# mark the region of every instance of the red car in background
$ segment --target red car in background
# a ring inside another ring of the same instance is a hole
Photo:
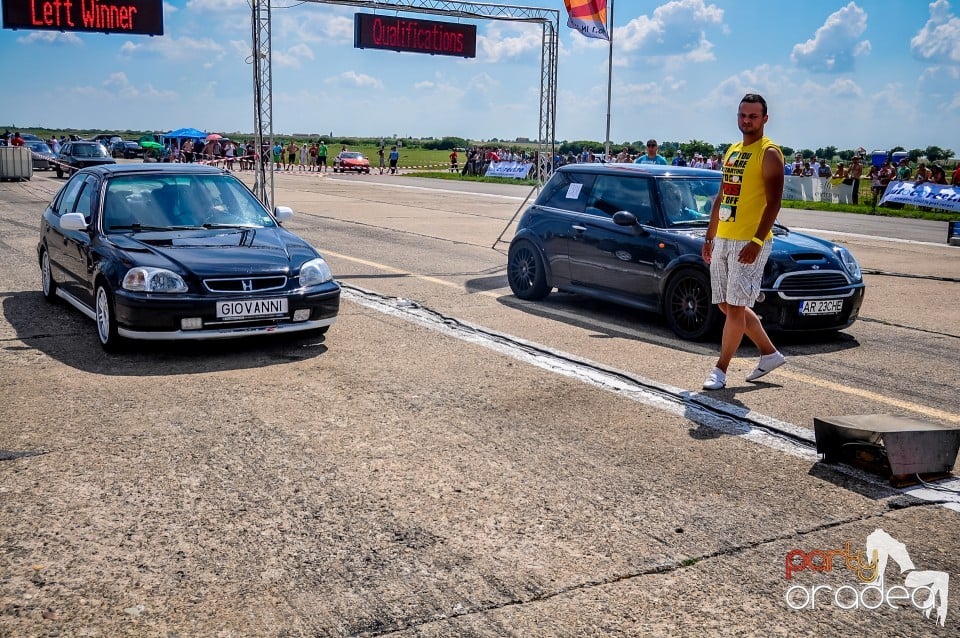
[[[350,151],[342,151],[337,156],[334,161],[333,169],[334,173],[352,171],[357,172],[370,173],[370,162],[362,153]]]

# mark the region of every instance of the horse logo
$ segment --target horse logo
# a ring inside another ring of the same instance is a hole
[[[870,582],[874,582],[883,590],[886,566],[890,560],[896,563],[902,574],[907,572],[903,586],[914,589],[913,595],[917,595],[916,588],[927,588],[929,595],[917,605],[923,609],[926,617],[930,619],[932,611],[936,607],[938,624],[944,627],[947,613],[948,602],[949,574],[941,571],[917,570],[908,553],[905,544],[898,541],[879,527],[866,538],[866,547],[868,559],[875,561],[877,566],[874,577]]]

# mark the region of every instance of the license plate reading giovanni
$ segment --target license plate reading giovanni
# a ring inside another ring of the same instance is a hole
[[[818,315],[837,314],[841,312],[843,307],[843,299],[833,299],[831,300],[805,300],[800,303],[800,315]]]
[[[276,298],[261,300],[254,299],[223,301],[217,301],[217,317],[221,319],[230,320],[242,319],[254,317],[263,317],[287,314],[288,302],[286,298]]]

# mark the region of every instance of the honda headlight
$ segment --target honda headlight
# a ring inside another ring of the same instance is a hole
[[[188,288],[185,282],[178,274],[166,269],[150,267],[136,267],[129,270],[123,279],[122,286],[125,290],[144,292],[175,293],[187,292]]]
[[[332,273],[327,263],[321,258],[317,258],[304,263],[301,268],[299,277],[301,286],[312,286],[327,282],[333,279]]]
[[[861,269],[857,261],[850,251],[840,246],[837,250],[838,255],[844,267],[851,276],[856,280],[860,280],[862,277]]]

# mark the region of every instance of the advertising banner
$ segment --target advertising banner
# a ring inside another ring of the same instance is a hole
[[[522,179],[526,179],[533,165],[532,163],[511,161],[505,161],[501,162],[490,162],[484,176],[493,177],[500,177]]]
[[[888,186],[880,201],[880,205],[889,202],[930,207],[960,213],[960,187],[927,183],[915,184],[910,182],[892,181]]]
[[[793,176],[785,176],[783,196],[783,200],[810,201],[819,201],[851,204],[856,203],[854,194],[859,186],[859,180],[847,179]]]

